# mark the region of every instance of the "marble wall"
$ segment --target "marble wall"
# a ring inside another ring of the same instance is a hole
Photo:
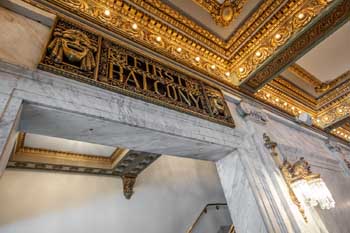
[[[19,126],[20,116],[21,112],[22,100],[18,98],[12,98],[12,96],[3,94],[0,93],[0,152],[0,176],[2,175],[6,167],[7,163],[12,151],[14,143],[15,143],[16,135]]]
[[[36,68],[41,56],[43,50],[46,45],[50,32],[50,28],[40,23],[1,7],[0,8],[0,45],[0,60],[6,61],[15,64],[32,69]]]
[[[230,211],[236,231],[242,233],[256,232],[263,233],[268,232],[258,207],[256,197],[255,197],[248,179],[248,175],[238,151],[229,155],[217,162],[217,167],[220,179]]]
[[[110,177],[35,171],[6,170],[0,181],[0,233],[60,233],[64,232],[87,233],[103,232],[108,233],[116,232],[127,233],[185,233],[192,224],[206,204],[211,203],[226,202],[216,170],[215,164],[211,162],[168,156],[162,156],[139,176],[134,187],[135,192],[131,200],[126,200],[123,195],[121,178]]]
[[[49,27],[0,7],[0,122],[0,176],[6,165],[18,129],[30,132],[112,146],[121,146],[137,150],[216,161],[219,176],[237,232],[258,233],[268,232],[343,233],[350,232],[350,199],[346,192],[350,187],[348,168],[343,163],[342,156],[349,156],[349,149],[344,147],[341,152],[328,149],[326,145],[327,136],[280,117],[258,106],[252,107],[254,114],[238,115],[235,104],[229,104],[237,126],[233,129],[182,113],[41,71],[35,70],[49,33]],[[159,162],[157,171],[150,169],[146,170],[145,179],[138,179],[140,192],[136,191],[134,203],[114,198],[122,194],[120,180],[116,182],[114,178],[105,178],[76,175],[36,172],[7,171],[0,181],[0,203],[5,203],[0,212],[0,232],[56,232],[60,231],[95,232],[102,227],[123,232],[184,232],[188,225],[183,224],[209,201],[224,201],[214,167],[210,165],[175,163],[169,157]],[[319,172],[329,187],[336,201],[336,208],[328,211],[315,208],[308,210],[310,222],[305,223],[289,195],[278,168],[263,144],[262,133],[267,133],[278,145],[278,152],[293,162],[302,156],[310,162],[314,171]],[[155,193],[155,189],[165,182],[166,186]],[[165,225],[158,226],[159,219]],[[31,198],[39,198],[34,203]],[[74,224],[82,221],[86,224]],[[152,208],[152,215],[147,214]],[[194,205],[199,208],[188,208]]]
[[[231,128],[214,123],[173,110],[105,90],[35,69],[48,38],[49,27],[29,18],[0,7],[0,14],[1,20],[0,33],[5,36],[0,37],[1,48],[0,53],[0,94],[9,95],[13,98],[23,102],[23,111],[19,129],[30,132],[112,146],[119,146],[137,150],[166,154],[170,154],[208,160],[217,160],[232,152],[234,148],[240,144],[240,132]],[[32,10],[32,14],[24,14],[31,16],[39,11],[28,6],[28,10]],[[17,0],[7,0],[0,3],[6,6],[5,2],[11,2]],[[90,129],[95,130],[92,134]]]
[[[0,62],[1,91],[12,93],[12,98],[22,100],[24,104],[21,120],[21,129],[29,132],[70,139],[112,146],[120,146],[132,149],[149,152],[176,155],[208,160],[216,160],[225,156],[241,143],[240,132],[229,127],[224,126],[183,113],[102,89],[41,71],[30,71],[8,63]],[[94,129],[92,133],[89,129]]]
[[[256,216],[260,214],[267,232],[331,232],[350,232],[350,225],[347,220],[350,216],[350,209],[346,207],[350,200],[345,191],[350,188],[350,182],[347,169],[344,165],[339,153],[329,149],[326,142],[328,138],[321,134],[274,114],[259,107],[250,106],[254,113],[241,117],[237,112],[237,105],[230,103],[231,110],[239,127],[246,131],[244,143],[245,149],[238,148],[237,152],[217,162],[218,171],[227,200],[229,204],[233,221],[240,232],[261,232],[251,228],[264,225],[255,218],[247,220],[241,216]],[[267,133],[278,145],[278,153],[293,162],[302,157],[309,161],[314,172],[320,173],[330,189],[337,204],[335,209],[327,210],[322,210],[318,207],[305,209],[309,223],[305,223],[294,203],[291,200],[282,177],[277,166],[271,156],[269,150],[264,147],[263,133]],[[236,208],[242,204],[246,206],[245,211],[237,211]],[[239,202],[242,192],[247,199]],[[342,147],[343,153],[348,153],[347,147]],[[241,172],[232,171],[233,166],[237,170],[241,170]],[[249,198],[252,193],[254,198]]]

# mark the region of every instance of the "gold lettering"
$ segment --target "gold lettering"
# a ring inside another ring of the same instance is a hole
[[[125,81],[124,85],[125,87],[128,83],[130,80],[130,82],[135,84],[137,88],[140,88],[140,85],[138,81],[136,76],[132,70],[130,70],[130,72]],[[129,78],[132,77],[132,79]]]
[[[178,79],[178,84],[183,87],[185,87],[185,84],[184,86],[182,80],[184,80],[180,77],[177,77]],[[186,83],[186,82],[185,81],[185,83]]]
[[[176,101],[178,99],[176,90],[174,86],[172,85],[167,85],[167,96],[171,99],[175,100]],[[170,88],[174,89],[173,90],[174,96],[171,95]]]
[[[143,73],[143,90],[148,90],[147,78],[147,74],[145,73]]]
[[[197,108],[200,108],[199,104],[202,100],[199,95],[198,97],[197,95],[197,100],[196,97],[191,93],[189,93],[190,98],[192,99],[195,104]]]
[[[161,81],[155,81],[154,83],[154,87],[155,93],[162,96],[166,96],[166,92],[163,93],[163,94],[159,92],[158,85],[160,82]]]
[[[174,78],[171,76],[172,75],[167,72],[169,71],[165,71],[164,73],[167,78],[171,81],[174,82]]]
[[[110,63],[110,70],[111,70],[110,72],[113,77],[111,78],[116,79],[118,78],[118,76],[117,78],[115,74],[118,74],[119,77],[119,80],[121,82],[123,82],[124,77],[123,76],[123,70],[124,70],[122,66],[120,64],[116,64]],[[119,71],[115,70],[114,67],[117,66],[119,67]]]
[[[151,73],[150,68],[151,65],[152,69],[153,71],[153,65],[148,63],[147,61],[146,63],[146,69],[147,73]]]
[[[178,88],[178,90],[180,98],[181,103],[183,100],[190,106],[191,106],[191,102],[188,96],[188,92],[186,90],[186,95],[184,94],[180,88]]]
[[[156,66],[152,66],[154,67],[154,75],[158,76],[159,77],[164,78],[162,74],[162,68]]]

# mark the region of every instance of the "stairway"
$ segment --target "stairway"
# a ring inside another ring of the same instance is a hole
[[[228,225],[224,226],[221,226],[218,232],[219,233],[234,233],[233,225]]]
[[[207,204],[202,210],[199,215],[186,233],[235,233],[234,227],[232,222],[228,208],[226,203],[214,203],[212,204]]]

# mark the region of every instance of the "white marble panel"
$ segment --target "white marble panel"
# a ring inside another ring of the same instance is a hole
[[[19,67],[0,62],[1,78],[0,82],[5,84],[15,82],[13,96],[23,99],[27,104],[24,112],[22,129],[33,133],[112,146],[119,146],[157,153],[177,155],[215,161],[225,156],[241,144],[243,131],[231,128],[183,113],[126,96],[41,71],[28,72],[25,68],[22,76]],[[91,128],[98,131],[90,132]],[[7,89],[13,88],[11,84]]]
[[[113,155],[113,153],[116,149],[116,147],[113,147],[101,145],[66,139],[35,134],[29,134],[31,133],[25,135],[24,146],[26,147],[44,149],[65,152],[79,154],[98,156],[109,157]]]
[[[237,153],[233,153],[217,162],[217,167],[220,179],[231,214],[232,220],[237,232],[248,233],[258,232],[261,233],[268,232],[264,222],[258,205],[252,190],[251,185],[248,180],[246,172],[242,163],[240,157]]]
[[[119,233],[186,233],[206,204],[226,202],[221,188],[215,165],[211,162],[168,156],[162,156],[149,167],[141,173],[136,182],[132,199],[126,200],[123,195],[122,180],[117,177],[112,177],[37,171],[6,170],[0,181],[0,233]]]
[[[0,6],[0,35],[0,59],[4,60],[8,62],[33,69],[35,68],[39,61],[42,53],[47,42],[49,36],[50,30],[48,27],[41,24],[37,22],[15,13]]]
[[[0,177],[5,169],[9,158],[12,151],[13,146],[15,142],[18,125],[21,111],[22,100],[17,98],[11,98],[6,104],[3,112],[0,116],[0,173]]]

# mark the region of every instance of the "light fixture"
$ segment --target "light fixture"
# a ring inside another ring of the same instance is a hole
[[[245,69],[242,67],[240,67],[239,70],[240,73],[243,73]]]
[[[195,56],[195,61],[199,62],[200,61],[200,57],[198,55],[196,58]]]
[[[281,37],[281,34],[277,33],[275,36],[275,37],[278,41]]]
[[[230,72],[226,71],[228,72],[225,72],[225,74],[228,78],[230,76]]]
[[[162,40],[160,36],[157,36],[156,39],[157,42],[160,42]]]
[[[304,13],[299,13],[298,16],[299,19],[303,19],[305,17]]]
[[[262,57],[260,56],[262,55],[260,51],[256,51],[255,55],[258,57]]]
[[[279,102],[279,99],[277,98],[274,100],[277,102]]]
[[[264,143],[265,147],[269,149],[271,154],[280,170],[289,190],[289,193],[292,200],[297,206],[305,221],[308,222],[305,213],[304,208],[309,207],[313,207],[319,205],[321,209],[328,209],[335,208],[335,202],[328,188],[325,183],[320,176],[320,174],[314,173],[311,171],[309,163],[302,157],[297,161],[293,164],[289,162],[285,157],[282,163],[276,150],[277,143],[272,141],[269,136],[265,133],[263,135]]]
[[[132,29],[136,30],[138,27],[139,26],[135,23],[132,24]]]
[[[212,70],[216,69],[216,65],[214,64],[212,64],[211,67],[211,69],[214,69]]]
[[[180,53],[182,50],[182,49],[183,48],[179,47],[175,50]]]
[[[108,9],[107,8],[104,12],[104,13],[106,16],[110,16],[110,10]]]

